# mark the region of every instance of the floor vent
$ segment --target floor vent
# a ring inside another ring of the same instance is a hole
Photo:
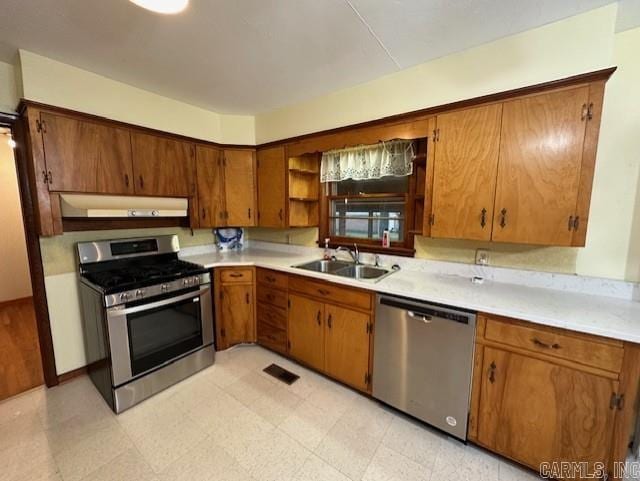
[[[275,364],[272,364],[262,370],[268,374],[289,385],[299,379],[299,376]]]

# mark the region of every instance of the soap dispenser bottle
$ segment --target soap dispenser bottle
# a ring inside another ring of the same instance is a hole
[[[329,238],[325,238],[325,244],[323,258],[325,260],[330,260],[331,258],[331,252],[329,246],[330,239]]]

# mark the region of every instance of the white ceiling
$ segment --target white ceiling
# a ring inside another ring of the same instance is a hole
[[[586,11],[613,1],[603,0],[194,0],[184,13],[174,16],[162,16],[145,11],[125,0],[3,0],[0,21],[0,60],[12,62],[18,47],[160,94],[219,112],[252,114],[272,109],[362,82],[445,55]]]

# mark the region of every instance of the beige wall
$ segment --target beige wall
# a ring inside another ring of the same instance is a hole
[[[432,239],[417,236],[416,241],[416,257],[473,263],[477,247],[489,249],[493,265],[640,281],[640,171],[640,108],[640,63],[637,59],[640,48],[640,28],[615,34],[617,5],[613,4],[583,14],[423,64],[380,79],[271,112],[256,115],[256,139],[262,142],[349,124],[563,77],[615,65],[619,67],[607,86],[587,242],[587,248],[552,248]],[[261,231],[250,230],[249,237],[286,242],[286,232],[265,234]]]
[[[18,102],[18,91],[16,83],[16,79],[14,66],[4,62],[0,62],[0,111],[11,112],[15,110]]]
[[[230,115],[220,114],[146,91],[24,50],[20,50],[20,59],[23,96],[28,99],[106,117],[139,125],[206,140],[224,143],[255,144],[254,116]]]
[[[2,229],[0,236],[0,302],[31,296],[31,288],[24,232],[13,151],[8,144],[6,136],[0,134],[0,225]]]

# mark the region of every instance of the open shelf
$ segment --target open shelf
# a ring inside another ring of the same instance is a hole
[[[302,175],[317,175],[320,173],[316,170],[313,170],[297,168],[289,168],[289,172],[290,172]]]
[[[320,190],[319,174],[320,160],[318,154],[306,154],[295,157],[288,158],[288,190],[289,212],[289,226],[294,227],[304,227],[317,226],[319,223],[319,196]]]

